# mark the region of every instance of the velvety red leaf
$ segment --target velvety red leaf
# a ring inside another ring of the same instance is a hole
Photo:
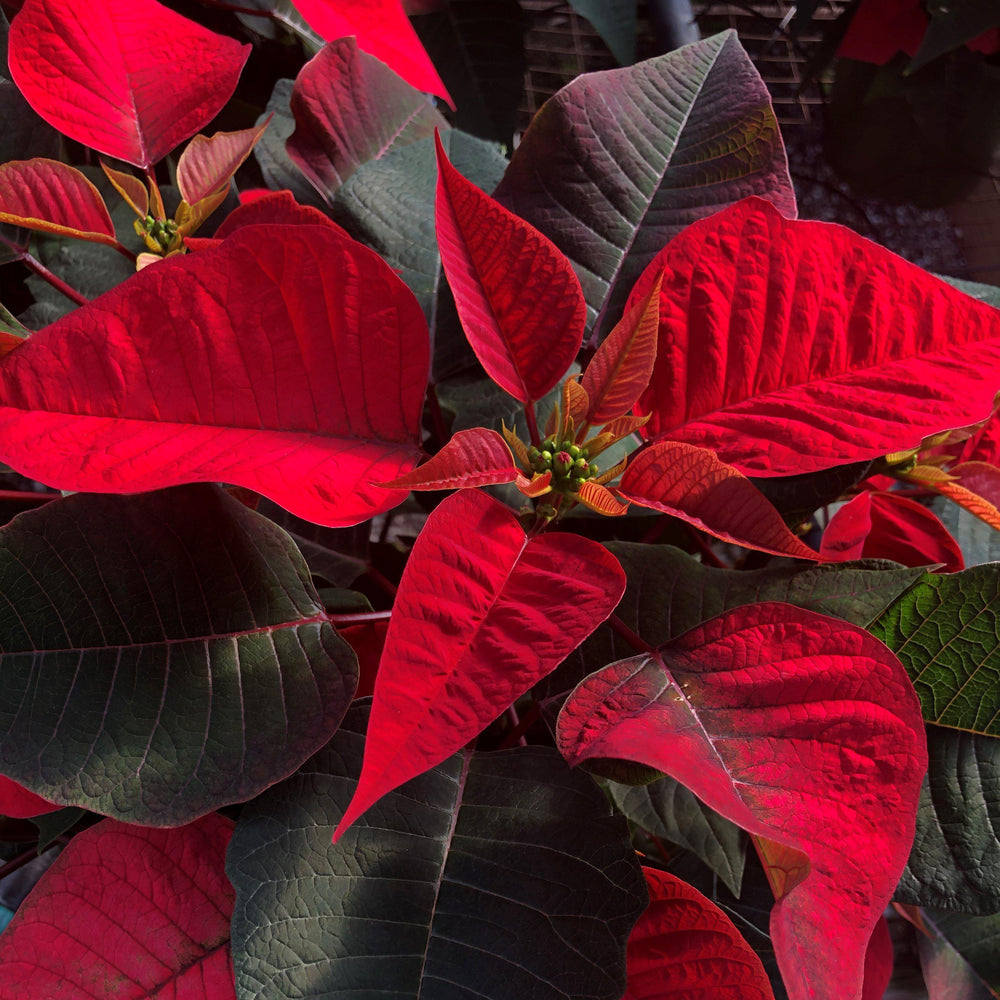
[[[389,482],[377,484],[387,488],[415,490],[438,490],[475,487],[492,484],[513,482],[519,474],[513,462],[511,452],[501,435],[495,431],[484,428],[473,428],[456,432],[444,447],[428,461],[412,471]]]
[[[181,16],[152,0],[89,0],[85,5],[71,0],[27,0],[9,28],[9,62],[12,78],[37,113],[65,135],[101,152],[141,167],[151,166],[210,121],[231,97],[251,47],[217,34]]]
[[[82,1000],[146,1000],[153,997],[189,1000],[236,1000],[229,941],[235,894],[225,874],[225,853],[234,826],[231,820],[213,813],[190,825],[164,830],[106,820],[76,835],[39,882],[0,939],[0,1000]]]
[[[429,138],[436,128],[448,128],[447,122],[427,100],[425,95],[405,82],[380,61],[359,48],[354,38],[345,38],[328,44],[300,70],[293,88],[290,104],[296,128],[285,144],[287,153],[316,189],[331,203],[340,187],[359,167],[420,139]]]
[[[895,0],[864,0],[853,13],[845,34],[837,50],[837,56],[882,65],[888,62],[899,52],[915,55],[927,29],[929,18],[919,2]]]
[[[897,493],[861,492],[836,512],[825,529],[820,550],[824,558],[839,561],[867,558],[887,559],[912,567],[941,563],[945,572],[955,572],[964,568],[964,560],[959,545],[934,513],[916,501]]]
[[[590,401],[588,419],[591,424],[601,425],[628,413],[646,387],[653,369],[657,343],[660,283],[658,279],[645,298],[633,303],[597,350],[583,375],[582,385]]]
[[[876,924],[871,936],[865,958],[864,982],[861,1000],[882,1000],[891,980],[894,964],[894,949],[887,921],[884,914]]]
[[[219,188],[227,185],[235,172],[246,159],[267,126],[266,120],[258,127],[232,132],[219,132],[210,137],[196,135],[185,148],[178,161],[176,180],[181,196],[189,205],[193,205],[216,192]]]
[[[570,534],[549,532],[529,539],[512,511],[480,491],[462,491],[447,498],[431,513],[410,555],[396,596],[376,685],[361,777],[352,802],[334,834],[335,841],[359,815],[386,793],[441,762],[471,740],[516,699],[549,672],[611,613],[623,594],[626,580],[617,560],[597,542]]]
[[[771,935],[790,1000],[860,1000],[868,941],[904,869],[913,838],[921,782],[927,766],[926,736],[914,688],[896,657],[868,632],[842,621],[783,604],[763,603],[727,611],[648,654],[611,664],[581,682],[565,704],[558,721],[558,745],[572,765],[590,758],[620,758],[660,769],[683,783],[708,805],[749,831],[807,855],[811,865],[808,875],[776,903],[771,916]]]
[[[760,960],[725,913],[698,891],[675,876],[661,871],[644,868],[651,903],[632,930],[627,949],[628,985],[623,1000],[689,1000],[702,997],[713,1000],[773,1000],[774,994]]]
[[[61,805],[52,803],[30,791],[6,776],[0,774],[0,816],[19,818],[26,818],[51,812],[60,809]]]
[[[443,98],[454,108],[452,100],[398,0],[353,0],[349,6],[337,0],[296,0],[295,6],[313,29],[327,41],[353,35],[361,49],[382,61],[415,88]]]
[[[979,431],[967,440],[958,456],[960,462],[973,461],[982,461],[995,465],[1000,463],[1000,412],[992,416]]]
[[[629,464],[615,492],[634,502],[678,517],[718,538],[761,551],[815,560],[823,558],[792,534],[777,510],[749,480],[735,469],[719,461],[711,451],[681,442],[663,441],[653,444],[638,454]]]
[[[0,453],[4,462],[53,487],[94,492],[138,492],[186,482],[221,481],[253,489],[312,522],[344,527],[400,503],[406,493],[370,486],[372,480],[388,480],[413,467],[419,455],[420,418],[429,364],[428,335],[421,309],[407,288],[375,253],[320,226],[262,226],[243,229],[214,249],[161,261],[35,335],[0,362]]]
[[[355,695],[355,699],[371,696],[374,692],[375,682],[388,628],[388,621],[381,620],[358,623],[338,629],[339,634],[348,642],[358,658],[359,670],[359,680]]]
[[[439,172],[436,206],[436,225],[441,258],[469,342],[487,373],[498,385],[521,402],[537,401],[553,388],[566,373],[582,344],[586,309],[579,281],[568,261],[550,240],[494,200],[461,175],[449,162],[438,139],[437,152]]]
[[[105,202],[96,187],[79,170],[54,160],[36,158],[25,161],[16,161],[0,164],[0,222],[114,246],[116,242],[115,230]]]
[[[949,472],[956,477],[962,486],[981,497],[995,507],[1000,507],[1000,468],[990,462],[968,461],[952,467]]]
[[[215,234],[216,238],[223,239],[239,228],[246,226],[264,224],[299,225],[324,225],[346,238],[351,239],[345,230],[316,208],[299,204],[292,193],[286,189],[265,194],[241,205],[232,211],[220,225]]]
[[[644,435],[685,441],[715,450],[719,458],[749,475],[773,476],[806,473],[916,447],[924,437],[942,430],[976,423],[990,414],[1000,381],[1000,313],[848,230],[833,224],[785,220],[769,203],[753,197],[692,225],[667,245],[637,283],[631,302],[645,294],[661,271],[660,330],[654,374],[637,410],[652,415]]]

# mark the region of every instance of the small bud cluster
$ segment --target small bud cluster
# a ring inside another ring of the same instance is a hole
[[[596,463],[588,461],[587,449],[578,445],[571,439],[557,440],[552,436],[543,442],[540,449],[533,446],[528,449],[528,459],[534,472],[543,474],[551,469],[552,475],[551,483],[553,491],[568,494],[576,493],[584,483],[598,475],[599,469]]]
[[[169,250],[176,237],[178,229],[177,223],[173,220],[158,220],[148,213],[144,219],[139,219],[134,222],[134,227],[137,234],[145,239],[146,244],[152,250],[157,250],[165,252]]]

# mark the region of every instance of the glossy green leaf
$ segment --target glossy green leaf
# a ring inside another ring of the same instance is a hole
[[[644,882],[623,824],[587,775],[571,771],[552,749],[524,748],[492,754],[461,752],[382,799],[333,847],[329,837],[351,797],[363,755],[367,705],[354,706],[334,739],[298,772],[245,808],[230,846],[227,870],[238,894],[233,925],[233,955],[238,995],[244,1000],[316,1000],[334,995],[349,1000],[376,996],[403,998],[488,997],[492,1000],[564,1000],[568,997],[616,1000],[625,991],[625,939],[646,903]]]
[[[952,574],[928,574],[891,605],[869,629],[896,653],[915,684],[925,720],[944,726],[992,736],[1000,735],[1000,564],[989,563]]]
[[[735,895],[739,897],[748,843],[747,835],[737,826],[707,806],[682,784],[667,775],[646,785],[633,787],[610,781],[605,786],[616,805],[629,820],[652,835],[689,850],[717,874]]]
[[[929,771],[923,785],[913,848],[894,898],[898,902],[987,915],[1000,910],[1000,739],[928,726]]]
[[[620,64],[626,67],[635,61],[637,18],[637,0],[570,0],[570,4],[573,9],[592,24]]]
[[[495,197],[552,239],[575,265],[588,305],[588,327],[603,337],[621,316],[626,297],[641,272],[669,240],[689,224],[753,193],[770,199],[785,216],[795,215],[795,203],[784,151],[766,87],[731,31],[624,69],[584,75],[572,82],[544,105],[521,140]]]
[[[292,771],[331,736],[351,697],[357,680],[357,660],[326,618],[299,553],[282,531],[213,485],[196,485],[129,497],[77,494],[18,517],[0,532],[0,628],[4,682],[0,696],[0,770],[34,792],[62,805],[76,805],[130,822],[156,826],[180,825],[223,805],[248,798]]]

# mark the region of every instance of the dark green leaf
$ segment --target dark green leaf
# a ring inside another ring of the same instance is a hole
[[[1000,8],[995,0],[941,0],[926,5],[931,17],[922,41],[908,68],[908,72],[914,72],[945,53],[976,38],[988,30],[1000,24]]]
[[[87,811],[78,807],[68,807],[52,812],[33,817],[31,821],[39,830],[38,849],[39,854],[43,853],[52,843],[55,839],[68,831],[78,823],[80,819],[87,815]]]
[[[298,772],[245,808],[229,848],[227,870],[237,892],[232,941],[238,995],[246,1000],[316,1000],[336,995],[344,1000],[479,997],[502,1000],[587,998],[617,1000],[625,989],[624,948],[629,931],[645,905],[644,883],[624,825],[587,775],[570,770],[558,754],[545,748],[524,748],[493,754],[460,753],[381,799],[333,846],[330,835],[351,798],[362,761],[367,702],[354,705],[334,739]]]
[[[437,176],[433,139],[429,138],[408,145],[381,158],[362,165],[338,191],[333,217],[354,236],[378,252],[399,274],[418,298],[430,328],[434,350],[434,378],[438,380],[477,363],[460,325],[442,272],[435,231],[434,211]],[[507,162],[497,146],[454,129],[441,133],[441,141],[454,167],[479,187],[490,192],[501,179]]]
[[[931,910],[923,910],[924,922],[946,941],[950,947],[971,969],[972,975],[965,973],[962,978],[974,988],[968,993],[961,993],[962,1000],[976,1000],[976,996],[984,996],[978,989],[977,979],[995,993],[1000,992],[1000,913],[987,916],[975,916]]]
[[[946,275],[935,275],[942,280],[968,295],[979,300],[1000,308],[1000,287],[994,285],[962,279]]]
[[[625,69],[585,75],[576,79],[543,106],[526,132],[496,193],[497,199],[546,234],[573,261],[588,304],[588,327],[603,337],[620,317],[626,298],[640,273],[671,238],[691,223],[751,194],[768,198],[787,216],[795,216],[795,202],[783,147],[766,87],[731,31]]]
[[[275,22],[279,23],[299,37],[311,55],[325,44],[322,37],[312,30],[290,0],[248,0],[239,5],[245,8],[259,9],[269,16],[257,17],[243,13],[237,15],[241,21],[253,30],[271,37],[275,37],[274,32],[266,30]]]
[[[746,856],[748,838],[744,831],[705,805],[692,793],[673,778],[666,776],[641,787],[631,787],[614,782],[607,782],[606,787],[615,803],[627,818],[648,833],[689,850],[720,876],[735,896],[739,896]]]
[[[458,128],[483,138],[511,145],[518,106],[523,92],[525,61],[524,48],[525,18],[517,0],[444,0],[443,10],[413,18],[412,23],[446,86],[458,103],[454,124]]]
[[[898,902],[985,915],[1000,911],[1000,739],[928,726],[929,771],[923,785],[913,849],[894,898]]]
[[[631,65],[635,60],[637,17],[637,0],[570,0],[570,4],[575,11],[590,22],[599,33],[618,62],[623,66]]]
[[[880,616],[869,629],[895,652],[914,682],[926,721],[975,733],[1000,737],[1000,564],[989,563],[952,574],[926,574]]]
[[[334,732],[358,681],[355,655],[330,625],[309,580],[308,569],[283,531],[214,486],[200,484],[129,497],[77,494],[21,515],[0,532],[0,659],[4,680],[0,693],[0,770],[51,802],[80,806],[130,822],[158,826],[180,825],[225,804],[244,800],[291,772]]]

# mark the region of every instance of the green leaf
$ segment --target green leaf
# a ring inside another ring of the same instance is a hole
[[[1000,564],[990,563],[946,575],[928,573],[889,607],[869,629],[895,652],[914,682],[926,722],[992,736],[1000,735]]]
[[[935,276],[968,295],[979,300],[1000,308],[1000,287],[993,285],[963,279],[951,276],[936,274]]]
[[[624,69],[582,75],[544,104],[522,139],[494,197],[552,239],[576,267],[588,306],[588,326],[601,340],[621,316],[626,298],[640,273],[671,238],[693,222],[751,194],[769,198],[785,216],[794,217],[796,208],[784,150],[766,87],[734,34],[730,31]]]
[[[699,800],[695,795],[673,778],[666,776],[641,787],[632,787],[608,780],[605,786],[616,805],[629,820],[652,835],[687,849],[719,875],[735,896],[739,897],[749,837],[740,828],[722,817]]]
[[[637,17],[637,0],[570,0],[570,6],[580,15],[589,21],[601,36],[616,59],[623,66],[631,65],[635,60]]]
[[[322,37],[312,30],[290,0],[248,0],[240,5],[245,8],[253,8],[262,10],[262,16],[258,17],[244,13],[237,14],[238,18],[251,29],[270,37],[275,37],[273,32],[266,29],[274,22],[279,23],[301,39],[307,51],[311,55],[325,44]]]
[[[458,320],[451,295],[443,275],[435,232],[434,211],[437,176],[433,139],[427,137],[361,166],[338,190],[333,217],[355,237],[374,249],[395,269],[417,297],[427,319],[434,346],[434,378],[438,380],[477,363]],[[441,141],[454,167],[479,187],[489,192],[499,183],[507,162],[497,146],[457,130],[441,132]]]
[[[0,628],[4,684],[0,690],[0,771],[36,793],[61,805],[76,805],[129,822],[157,826],[180,825],[229,803],[243,801],[291,772],[333,734],[358,681],[355,655],[328,622],[300,555],[282,531],[213,485],[195,485],[134,496],[74,495],[20,516],[0,531]]]
[[[246,1000],[316,1000],[336,994],[350,1000],[377,995],[396,998],[488,997],[492,1000],[565,1000],[570,997],[618,999],[625,989],[625,939],[646,902],[644,883],[623,824],[588,776],[570,770],[556,752],[546,748],[523,748],[488,755],[464,751],[381,799],[333,846],[330,834],[350,800],[361,766],[368,702],[353,706],[336,737],[298,772],[245,807],[230,845],[227,871],[237,892],[232,939],[237,994]]]
[[[976,1000],[985,994],[979,991],[980,985],[986,986],[996,994],[1000,991],[1000,913],[987,916],[974,916],[930,910],[923,910],[924,924],[945,941],[951,950],[958,955],[969,968],[972,974],[965,973],[962,977],[971,989],[968,993],[955,994],[965,1000]],[[954,987],[959,980],[957,976],[949,985]],[[921,948],[921,959],[925,959],[926,950]]]
[[[907,68],[907,73],[913,73],[941,55],[970,41],[992,28],[1000,25],[1000,10],[995,0],[944,0],[944,2],[928,3],[927,9],[931,16],[928,26],[917,52]]]
[[[296,127],[290,104],[294,80],[278,79],[264,112],[254,124],[258,127],[272,114],[270,124],[254,148],[254,154],[268,187],[274,190],[289,189],[300,204],[312,206],[324,211],[328,210],[326,201],[287,154],[285,143]]]
[[[921,569],[909,569],[888,562],[866,561],[834,565],[796,566],[744,571],[709,568],[675,547],[613,541],[607,546],[618,558],[626,572],[629,584],[615,614],[652,646],[658,646],[722,612],[743,605],[771,601],[785,602],[866,627],[923,574]],[[546,691],[556,697],[569,691],[584,677],[608,663],[634,655],[635,651],[608,627],[603,625],[552,675]]]
[[[1000,739],[928,726],[929,769],[923,785],[913,848],[894,898],[897,902],[986,915],[1000,910]]]
[[[0,302],[0,332],[8,333],[19,338],[25,338],[29,336],[31,332],[7,309]]]
[[[31,822],[38,828],[39,836],[37,849],[39,854],[43,853],[52,843],[58,837],[70,830],[87,814],[86,810],[76,807],[68,807],[31,818]]]
[[[414,17],[412,22],[417,34],[434,63],[445,85],[458,102],[454,125],[463,131],[511,146],[518,108],[523,92],[525,64],[525,16],[517,0],[444,0],[440,11]]]

